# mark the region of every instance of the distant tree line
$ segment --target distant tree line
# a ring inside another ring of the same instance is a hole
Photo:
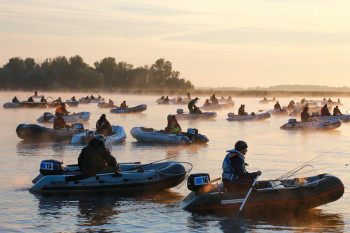
[[[177,89],[190,90],[194,88],[190,81],[179,78],[181,72],[173,71],[171,62],[163,59],[159,59],[149,67],[146,65],[142,67],[133,68],[134,66],[125,62],[118,62],[112,57],[108,57],[94,63],[94,68],[85,63],[81,57],[77,55],[68,59],[64,56],[60,56],[52,59],[47,59],[39,65],[33,58],[22,59],[18,57],[11,58],[7,64],[0,68],[0,89],[21,90],[32,90],[36,89],[55,90],[61,90],[66,89],[75,90],[79,89],[83,90],[94,89],[112,90],[117,89]]]

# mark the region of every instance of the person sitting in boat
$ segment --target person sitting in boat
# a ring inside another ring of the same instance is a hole
[[[55,111],[55,115],[58,116],[60,114],[64,114],[62,115],[68,116],[70,112],[68,112],[66,108],[66,104],[64,103],[60,103],[58,107],[57,107]]]
[[[292,101],[290,101],[287,107],[289,109],[294,109],[295,107],[295,103],[293,99]]]
[[[223,185],[226,191],[231,191],[248,188],[251,184],[251,183],[256,177],[261,175],[261,171],[251,173],[247,172],[245,168],[247,165],[245,162],[245,156],[247,152],[248,147],[246,142],[240,140],[235,143],[235,148],[227,151],[228,153],[224,159],[222,166],[223,171],[222,176]]]
[[[267,98],[265,97],[262,99],[265,101],[267,101]]]
[[[210,105],[209,100],[210,99],[206,99],[204,105],[205,106],[209,106]]]
[[[218,101],[216,97],[215,98],[215,94],[213,94],[210,98],[212,104],[218,104]]]
[[[332,101],[330,97],[327,102],[330,103],[332,103]]]
[[[327,101],[327,100],[324,96],[323,101]]]
[[[28,102],[34,102],[34,99],[31,97],[29,97],[27,101]]]
[[[127,108],[129,106],[126,105],[126,101],[125,100],[120,104],[120,108]]]
[[[308,112],[308,108],[309,109],[306,105],[306,108],[305,106],[301,114],[301,122],[308,122],[311,116],[310,115]]]
[[[327,104],[326,104],[322,107],[321,112],[321,116],[330,116],[331,115],[327,106]]]
[[[98,99],[102,99],[102,98],[99,94],[97,98]]]
[[[194,98],[193,100],[189,101],[188,106],[189,112],[190,114],[195,113],[195,108],[199,108],[195,105],[198,100],[198,97]]]
[[[95,98],[91,93],[90,100],[95,100]]]
[[[182,103],[182,99],[183,98],[179,97],[178,96],[177,103]]]
[[[247,112],[245,112],[245,105],[241,105],[238,111],[238,115],[244,116],[242,115],[247,115]]]
[[[85,100],[90,100],[88,95],[87,97],[86,95]]]
[[[275,101],[276,99],[274,96],[272,100]]]
[[[45,98],[43,97],[45,96],[43,96],[40,101],[42,103],[46,103],[47,102]]]
[[[163,96],[161,96],[160,100],[164,100],[166,98]]]
[[[73,97],[69,100],[72,101],[76,101],[76,100],[75,96],[71,96]]]
[[[12,99],[12,103],[19,103],[19,101],[16,96]]]
[[[277,101],[275,105],[274,106],[274,110],[280,110],[281,108],[281,107],[278,101]]]
[[[306,98],[303,98],[300,103],[303,104],[304,104],[306,100],[304,99]]]
[[[90,140],[89,145],[83,148],[78,158],[78,165],[83,175],[87,177],[95,176],[96,174],[117,172],[121,170],[120,169],[115,157],[111,153],[105,144],[106,139],[103,135],[99,134],[94,137],[94,138]]]
[[[66,123],[64,119],[64,115],[61,113],[62,114],[58,114],[57,116],[54,120],[53,125],[53,129],[57,130],[60,129],[67,128],[71,128],[71,125],[67,124]]]
[[[340,103],[341,103],[340,99],[338,98],[337,102]]]
[[[175,115],[171,115],[169,114],[167,118],[168,122],[168,124],[166,128],[165,129],[166,132],[172,134],[177,134],[181,133],[181,127],[177,121],[177,120]]]
[[[188,100],[191,100],[191,97],[189,92],[188,91],[187,96]]]
[[[227,102],[230,103],[232,102],[232,97],[230,96],[228,96],[228,98]]]
[[[113,107],[114,106],[114,102],[110,99],[109,98],[108,106]]]
[[[62,102],[61,97],[59,97],[59,98],[53,101],[53,103],[62,103],[63,101]]]
[[[106,115],[104,114],[102,114],[98,121],[96,123],[96,133],[99,134],[103,134],[105,136],[109,136],[113,134],[112,127],[108,120],[106,119]]]
[[[165,99],[164,98],[165,103],[168,103],[169,101],[169,97],[167,95]]]
[[[338,115],[342,115],[341,111],[339,109],[337,105],[333,110],[333,114],[334,116]]]

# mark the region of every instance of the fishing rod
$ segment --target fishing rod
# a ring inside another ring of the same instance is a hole
[[[350,164],[345,164],[341,165],[337,165],[325,167],[320,168],[311,170],[309,171],[307,171],[299,173],[297,174],[303,174],[314,171],[322,170],[330,168],[338,167],[342,167],[345,166],[346,167]]]
[[[326,155],[330,152],[334,151],[336,149],[332,149],[332,150],[327,151],[316,157],[304,163],[289,171],[285,173],[276,179],[274,180],[279,180],[285,178],[287,178],[294,174],[298,171],[303,167],[311,163],[311,162],[315,162],[316,160],[321,158],[321,157]]]

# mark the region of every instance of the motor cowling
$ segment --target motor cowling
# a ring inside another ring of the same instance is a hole
[[[192,174],[188,177],[187,184],[188,189],[195,192],[197,195],[201,189],[205,186],[209,184],[210,184],[210,178],[209,174],[205,173],[195,173],[197,174]]]
[[[193,143],[194,142],[195,142],[198,135],[198,129],[193,128],[189,128],[188,130],[187,128],[187,135]]]
[[[43,114],[43,118],[45,122],[49,121],[53,116],[50,112],[46,112]]]
[[[50,159],[52,160],[43,160],[40,165],[40,173],[44,175],[58,175],[63,174],[63,169],[62,162],[56,160]]]

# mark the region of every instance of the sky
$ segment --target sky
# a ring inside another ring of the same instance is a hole
[[[136,67],[153,64],[160,58],[170,61],[174,70],[180,72],[180,77],[190,81],[197,87],[265,87],[277,85],[325,85],[335,87],[349,86],[350,64],[350,0],[221,0],[217,1],[199,0],[52,0],[0,0],[0,67],[7,63],[11,57],[34,58],[38,64],[46,59],[61,56],[71,57],[77,55],[81,56],[85,62],[92,66],[95,62],[107,57],[114,57],[117,62],[124,61]]]

